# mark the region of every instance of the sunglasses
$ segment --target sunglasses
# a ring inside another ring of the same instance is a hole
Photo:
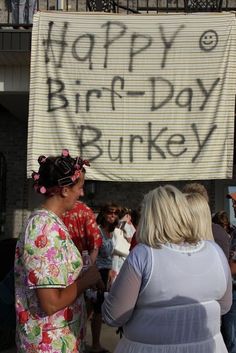
[[[113,215],[111,214],[118,215],[119,213],[119,211],[117,210],[108,210],[107,213],[109,215]]]

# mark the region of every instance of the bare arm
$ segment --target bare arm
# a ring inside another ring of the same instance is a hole
[[[229,262],[232,275],[236,275],[236,261],[234,260],[230,260],[230,262]]]
[[[89,253],[91,260],[92,264],[94,264],[97,258],[98,252],[100,250],[96,249],[92,249],[94,250],[91,250],[90,255]]]
[[[69,286],[65,288],[37,288],[36,290],[40,305],[42,309],[47,315],[51,315],[64,308],[70,305],[74,302],[77,297],[77,283],[75,282]]]
[[[88,270],[81,275],[75,282],[65,288],[36,288],[37,295],[42,309],[47,315],[51,315],[64,308],[72,304],[76,299],[79,296],[89,287],[96,284],[101,278],[99,272],[95,266],[91,266]]]

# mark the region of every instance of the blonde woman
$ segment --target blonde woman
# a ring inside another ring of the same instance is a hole
[[[107,324],[118,327],[123,325],[124,335],[116,348],[114,353],[227,353],[226,348],[220,332],[220,315],[228,311],[232,302],[230,270],[226,259],[220,248],[213,242],[200,239],[196,222],[193,218],[186,197],[179,190],[172,186],[166,185],[149,192],[144,199],[138,233],[138,244],[128,256],[114,284],[103,305],[103,316]]]
[[[208,204],[206,200],[201,194],[196,192],[197,193],[194,193],[186,194],[186,196],[190,210],[194,219],[195,219],[196,229],[195,229],[200,239],[207,240],[214,240],[213,236],[212,227],[212,222],[210,209]]]
[[[215,241],[221,248],[225,254],[225,255],[229,260],[230,243],[229,238],[226,231],[219,225],[214,223],[212,223],[212,228],[213,236]],[[198,193],[202,195],[206,200],[209,205],[209,198],[208,193],[204,185],[197,183],[187,183],[183,188],[183,192],[187,194],[194,193]]]

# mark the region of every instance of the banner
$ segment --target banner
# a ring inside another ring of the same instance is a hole
[[[223,179],[232,177],[234,137],[234,117],[236,82],[235,13],[208,13],[152,15],[129,15],[86,13],[39,13],[34,17],[32,41],[29,120],[28,135],[28,175],[34,170],[38,169],[37,159],[39,155],[58,155],[63,148],[68,148],[72,156],[79,155],[91,161],[91,167],[86,174],[89,179],[108,181],[157,181],[201,179]]]

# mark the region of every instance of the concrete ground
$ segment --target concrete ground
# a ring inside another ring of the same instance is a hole
[[[116,334],[116,328],[112,328],[108,326],[105,324],[102,325],[101,342],[102,346],[107,349],[112,353],[113,353],[116,346],[119,340],[119,335]],[[91,331],[88,322],[87,333],[87,342],[89,346],[91,343]],[[1,353],[16,353],[16,349],[14,348],[11,349],[2,351]]]
[[[118,342],[120,338],[119,339],[119,335],[116,334],[116,328],[110,327],[105,324],[102,325],[101,340],[101,344],[104,348],[108,349],[111,353],[113,353]],[[89,346],[91,343],[91,331],[89,326],[88,324],[87,331],[87,342]]]

